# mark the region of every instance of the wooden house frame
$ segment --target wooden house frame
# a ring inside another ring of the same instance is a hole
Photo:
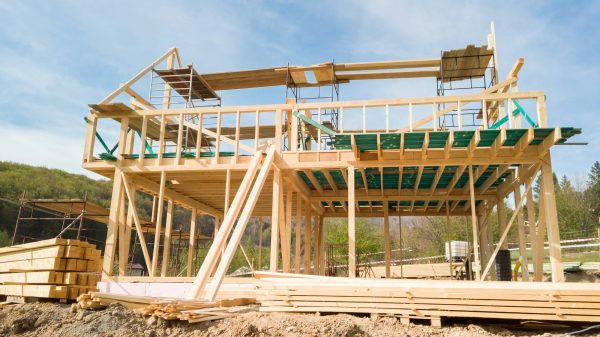
[[[432,59],[342,64],[325,63],[312,66],[271,68],[226,73],[200,74],[191,67],[183,67],[176,47],[171,49],[97,104],[90,104],[82,167],[114,180],[103,269],[104,281],[126,282],[123,263],[117,276],[113,274],[114,259],[127,260],[131,235],[138,235],[150,276],[144,280],[175,280],[168,267],[174,203],[191,210],[190,238],[195,236],[197,214],[207,214],[215,218],[215,238],[199,271],[192,270],[191,253],[183,281],[194,282],[188,297],[214,299],[251,216],[272,223],[269,261],[270,271],[324,275],[324,217],[345,217],[348,224],[349,271],[356,270],[356,217],[383,217],[386,269],[389,276],[391,254],[389,217],[394,216],[444,216],[451,227],[452,216],[469,216],[472,226],[473,269],[476,280],[489,280],[496,252],[507,245],[506,237],[510,229],[517,226],[522,265],[527,265],[527,245],[533,248],[533,280],[543,280],[544,243],[547,237],[553,282],[564,282],[550,151],[553,145],[564,142],[581,130],[548,125],[544,91],[520,91],[518,74],[525,61],[519,58],[504,79],[499,79],[497,65],[493,65],[494,81],[480,92],[459,95],[354,101],[308,102],[245,106],[170,106],[170,102],[176,94],[189,99],[221,99],[216,91],[279,85],[308,87],[361,80],[422,77],[443,80],[446,73],[458,78],[483,76],[477,67],[444,69],[444,56]],[[155,206],[151,220],[155,227],[154,248],[150,251],[135,204],[136,190],[153,195]],[[133,86],[154,71],[164,79],[164,94],[159,105],[135,91]],[[118,124],[118,142],[115,148],[101,155],[98,150],[97,123],[108,121]],[[470,57],[497,55],[493,30],[487,46],[455,50],[453,57],[467,64]],[[334,109],[340,116],[336,131],[321,124],[322,111]],[[373,110],[385,113],[385,128],[372,129],[367,121]],[[478,126],[466,126],[461,111],[470,107],[479,111]],[[493,208],[497,206],[501,236],[493,237],[489,218]],[[533,179],[541,174],[540,202],[534,203],[532,191]],[[440,125],[441,118],[452,113],[458,120],[455,126]],[[511,197],[517,209],[508,220],[504,204]],[[526,118],[517,112],[526,101],[532,108]],[[400,128],[393,126],[394,113],[408,121]],[[530,280],[529,271],[523,267],[522,281]],[[314,72],[315,82],[307,81],[306,72]],[[194,239],[189,241],[189,252],[195,249]],[[469,49],[481,54],[468,55]],[[218,280],[207,287],[209,279]],[[164,243],[160,252],[161,235]]]

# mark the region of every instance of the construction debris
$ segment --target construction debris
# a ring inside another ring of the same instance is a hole
[[[82,294],[77,299],[79,308],[91,310],[103,309],[112,303],[118,303],[145,316],[152,316],[168,320],[180,320],[194,323],[220,319],[233,316],[237,314],[253,311],[258,311],[258,306],[254,305],[256,299],[248,298],[242,298],[222,300],[213,302],[195,301],[188,301],[180,299],[171,299],[97,293]]]
[[[37,242],[0,248],[0,295],[28,298],[48,298],[66,300],[74,300],[81,294],[96,289],[96,285],[99,279],[99,269],[101,265],[101,255],[94,245],[86,242],[56,238]]]

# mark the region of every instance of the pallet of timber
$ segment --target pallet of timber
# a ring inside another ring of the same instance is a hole
[[[51,239],[42,241],[0,248],[0,295],[28,297],[62,299],[75,299],[80,295],[96,288],[99,277],[98,270],[101,263],[101,255],[94,245],[76,240],[58,239]]]
[[[262,278],[259,287],[257,300],[261,303],[260,311],[306,312],[365,313],[414,317],[469,317],[538,320],[600,322],[600,284],[543,283],[539,282],[476,282],[472,281],[404,280],[377,280],[322,277],[318,279],[298,278],[289,278]]]

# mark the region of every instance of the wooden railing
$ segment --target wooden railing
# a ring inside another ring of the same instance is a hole
[[[119,139],[126,142],[125,146],[119,148],[118,154],[123,158],[134,158],[141,162],[150,156],[149,147],[160,164],[165,153],[172,152],[178,164],[182,157],[201,158],[208,152],[216,162],[224,155],[233,157],[234,162],[238,161],[239,156],[250,155],[265,141],[273,141],[278,151],[306,151],[299,148],[299,131],[306,130],[304,123],[292,115],[293,110],[320,122],[323,111],[335,109],[339,113],[338,128],[334,132],[339,134],[358,133],[414,132],[421,130],[444,130],[449,129],[462,130],[468,128],[488,129],[492,123],[508,115],[508,121],[496,128],[520,128],[522,124],[521,115],[513,116],[514,100],[523,104],[528,101],[535,102],[535,114],[528,112],[538,127],[547,127],[547,122],[544,92],[538,91],[528,92],[484,93],[470,95],[335,102],[266,105],[254,106],[186,108],[178,109],[142,109],[125,112],[104,113],[92,112],[89,117],[88,138],[86,145],[87,162],[93,160],[97,125],[99,119],[115,119],[128,124],[119,132],[138,133],[140,141],[134,146],[134,135],[121,135]],[[318,127],[311,142],[314,146],[307,148],[318,151],[328,149],[323,132]],[[476,125],[467,125],[463,119],[467,109],[480,111],[481,117]],[[383,112],[385,120],[380,128],[369,127],[369,119],[376,111]],[[440,119],[451,114],[457,118],[457,123],[450,125],[440,125]],[[408,120],[402,125],[394,126],[391,119]],[[137,158],[130,155],[138,151]]]

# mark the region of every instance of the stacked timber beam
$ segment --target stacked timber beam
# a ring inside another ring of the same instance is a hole
[[[99,269],[101,265],[101,252],[92,244],[76,240],[58,239],[51,239],[42,241],[0,248],[0,295],[23,298],[48,298],[66,300],[74,300],[80,295],[96,288],[99,277]]]
[[[600,322],[600,285],[591,283],[587,284],[553,283],[466,282],[427,280],[412,281],[408,280],[379,280],[336,278],[299,278],[282,277],[264,277],[259,285],[257,300],[261,303],[260,311],[273,312],[322,312],[345,313],[366,313],[415,318],[472,317],[507,319]]]

